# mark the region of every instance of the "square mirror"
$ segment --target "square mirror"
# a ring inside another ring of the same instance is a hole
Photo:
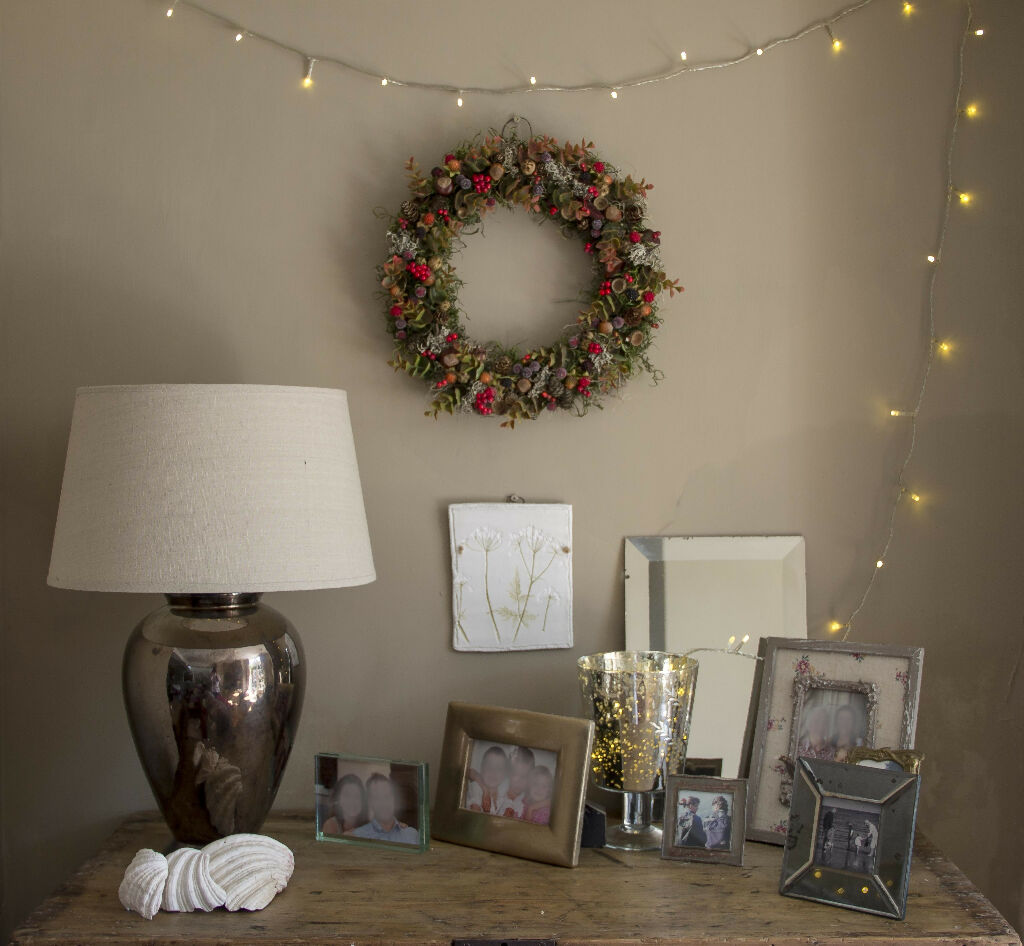
[[[639,536],[626,539],[625,556],[626,649],[631,650],[658,650],[681,654],[706,647],[707,652],[693,654],[700,664],[688,749],[688,755],[723,759],[721,775],[730,778],[745,774],[741,757],[757,660],[722,653],[732,636],[737,643],[749,634],[744,653],[756,656],[761,637],[805,638],[807,634],[806,605],[805,543],[802,536],[725,536],[719,537]]]

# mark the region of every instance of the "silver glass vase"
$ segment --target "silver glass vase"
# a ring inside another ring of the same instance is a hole
[[[124,655],[123,688],[129,724],[142,765],[165,820],[178,842],[205,843],[230,833],[258,832],[275,798],[295,738],[304,694],[305,668],[301,645],[293,627],[279,612],[260,602],[260,594],[166,595],[168,603],[141,620],[130,637]]]
[[[628,850],[660,850],[662,830],[651,823],[653,793],[663,787],[664,775],[683,773],[698,667],[696,659],[659,652],[626,652],[605,653],[582,657],[577,663],[585,713],[595,721],[595,735],[590,777],[598,788],[623,793],[623,824],[609,831],[605,843],[610,847]]]

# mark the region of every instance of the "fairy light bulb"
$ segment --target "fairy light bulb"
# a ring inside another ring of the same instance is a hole
[[[974,31],[974,35],[980,37],[984,36],[984,30],[983,28],[979,28]]]
[[[382,87],[386,87],[388,85],[388,81],[387,77],[382,77],[381,80],[381,85]]]
[[[687,61],[687,53],[684,49],[680,54],[680,57],[683,62]]]
[[[618,97],[618,90],[616,89],[612,89],[610,93],[610,97],[613,99],[617,99]]]
[[[763,48],[757,48],[755,52],[758,57],[763,56],[764,52]]]
[[[244,32],[237,32],[234,38],[236,43],[241,42],[244,37]]]
[[[937,257],[933,254],[929,254],[926,258],[928,263],[934,263],[937,261]]]
[[[310,57],[307,61],[307,68],[306,73],[302,81],[302,86],[307,89],[312,88],[314,84],[313,75],[313,71],[316,60]]]
[[[972,118],[977,117],[979,110],[979,106],[975,103],[969,103],[964,110],[964,113],[967,117]]]
[[[880,559],[878,559],[875,564],[876,569],[880,569],[885,565],[884,560]]]
[[[462,108],[464,104],[464,101],[462,96],[461,92],[457,98],[457,107]]]
[[[841,50],[843,46],[842,41],[837,38],[833,38],[832,42],[832,46],[833,50],[837,52]]]
[[[830,632],[835,633],[843,629],[845,625],[835,619],[829,623],[828,628]]]
[[[914,5],[910,2],[904,2],[902,6],[902,11],[904,16],[911,16],[914,12]]]
[[[531,75],[530,78],[530,83],[531,85],[535,85],[537,84],[537,80],[536,76]]]
[[[911,500],[915,503],[920,503],[922,497],[916,493],[912,492],[909,494]]]
[[[178,0],[172,0],[171,5],[167,8],[166,12],[166,16],[169,18],[174,15],[175,10]]]
[[[972,195],[967,192],[956,192],[957,198],[962,205],[969,205],[972,201]]]

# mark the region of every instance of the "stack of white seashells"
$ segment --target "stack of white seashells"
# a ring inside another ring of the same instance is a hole
[[[118,892],[120,901],[126,910],[134,911],[151,920],[159,910],[175,912],[211,911],[223,906],[230,911],[263,909],[286,887],[294,869],[294,856],[290,849],[270,837],[252,834],[236,834],[214,841],[203,849],[181,848],[166,857],[151,849],[140,850],[127,868]]]

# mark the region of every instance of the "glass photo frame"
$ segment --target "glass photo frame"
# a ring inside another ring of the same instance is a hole
[[[796,765],[793,795],[780,884],[780,894],[898,919],[905,917],[919,790],[919,776],[913,773],[800,757]]]
[[[314,779],[316,840],[384,847],[420,853],[430,848],[428,764],[354,755],[322,753],[315,756]]]

